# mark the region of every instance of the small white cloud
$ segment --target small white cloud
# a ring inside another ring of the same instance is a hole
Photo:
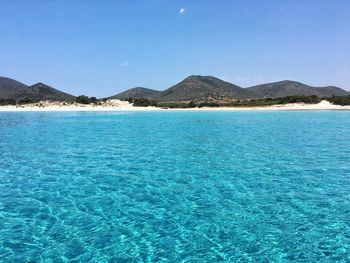
[[[179,10],[179,14],[183,14],[186,10],[185,8],[182,8]]]
[[[130,64],[127,62],[123,62],[125,63],[121,63],[120,66],[128,66]]]

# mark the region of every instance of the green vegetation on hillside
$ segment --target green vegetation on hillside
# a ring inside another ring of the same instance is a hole
[[[157,102],[156,107],[163,108],[171,108],[169,109],[176,108],[194,108],[198,106],[193,102],[191,101],[190,103],[180,102]]]
[[[189,108],[193,108],[197,107],[197,106],[192,100],[188,105]]]
[[[336,105],[350,105],[350,96],[335,96],[328,98],[321,98],[315,95],[305,96],[293,95],[295,96],[289,96],[278,98],[249,99],[235,100],[229,100],[217,101],[213,100],[207,101],[195,101],[185,102],[181,101],[177,102],[159,102],[144,98],[139,98],[135,99],[131,98],[127,99],[127,101],[137,107],[144,107],[153,106],[161,108],[181,108],[224,107],[259,107],[297,103],[316,104],[321,102],[321,100],[326,100]],[[13,99],[0,99],[0,106],[11,105],[17,105],[32,104],[40,102],[40,99],[29,98],[25,98],[17,101]],[[101,101],[94,97],[90,97],[83,95],[76,97],[75,102],[81,104],[90,104],[101,105],[102,101],[106,102],[107,98]],[[63,103],[73,103],[70,101],[66,101]]]
[[[198,106],[199,108],[206,107],[217,107],[224,106],[224,104],[221,104],[217,102],[202,102],[204,103],[199,103]]]
[[[330,98],[327,98],[328,101],[334,104],[339,105],[345,106],[346,105],[350,105],[350,96],[334,96]]]
[[[15,105],[18,103],[13,99],[0,99],[0,105],[2,106],[11,105]]]
[[[29,98],[26,98],[22,99],[18,101],[17,100],[17,104],[21,105],[26,104],[30,104],[37,103],[41,101],[41,99]]]
[[[300,96],[297,95],[293,96],[288,96],[280,98],[267,98],[261,99],[241,100],[235,101],[228,103],[225,104],[225,106],[247,106],[251,107],[258,106],[268,106],[281,104],[298,103],[315,104],[320,103],[321,99],[315,95],[307,96]]]
[[[212,101],[196,102],[192,101],[188,103],[180,102],[159,102],[155,105],[158,107],[167,108],[189,108],[200,107],[198,108],[207,107],[249,107],[268,106],[281,104],[296,103],[300,103],[315,104],[320,103],[321,99],[315,95],[310,96],[287,96],[282,98],[278,98],[272,99],[273,98],[257,99],[244,100],[220,101]]]
[[[141,106],[145,107],[150,106],[154,106],[162,108],[191,108],[200,107],[198,108],[207,107],[249,107],[268,106],[281,104],[296,103],[318,104],[321,100],[318,96],[314,95],[308,96],[300,96],[296,95],[294,96],[288,96],[280,98],[269,98],[259,99],[241,100],[209,101],[201,101],[179,102],[158,102],[144,98],[140,98],[136,99],[130,98],[126,100],[130,103],[133,103],[134,106]]]
[[[129,103],[133,103],[133,106],[144,107],[151,106],[155,106],[158,104],[155,101],[146,99],[147,98],[139,98],[133,99],[129,98],[128,101]]]
[[[98,100],[96,97],[90,97],[83,95],[76,97],[75,102],[81,104],[98,104],[99,101]]]

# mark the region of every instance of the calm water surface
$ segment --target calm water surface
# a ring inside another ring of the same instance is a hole
[[[242,262],[350,262],[350,112],[325,112],[156,112],[112,113],[0,113],[0,262]]]

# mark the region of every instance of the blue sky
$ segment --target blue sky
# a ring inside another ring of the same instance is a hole
[[[245,87],[266,82],[288,79],[297,80],[314,86],[335,85],[350,90],[350,1],[294,0],[254,1],[250,0],[234,1],[215,0],[177,1],[172,0],[98,1],[33,1],[0,0],[1,5],[0,28],[0,76],[10,77],[30,85],[40,81],[76,95],[84,94],[98,97],[111,95],[132,87],[141,86],[162,90],[193,74],[212,75]]]

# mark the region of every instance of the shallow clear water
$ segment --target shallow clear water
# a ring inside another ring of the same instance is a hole
[[[350,262],[350,112],[135,112],[131,113],[0,113],[0,261],[11,262],[41,261],[46,262],[233,262]]]

